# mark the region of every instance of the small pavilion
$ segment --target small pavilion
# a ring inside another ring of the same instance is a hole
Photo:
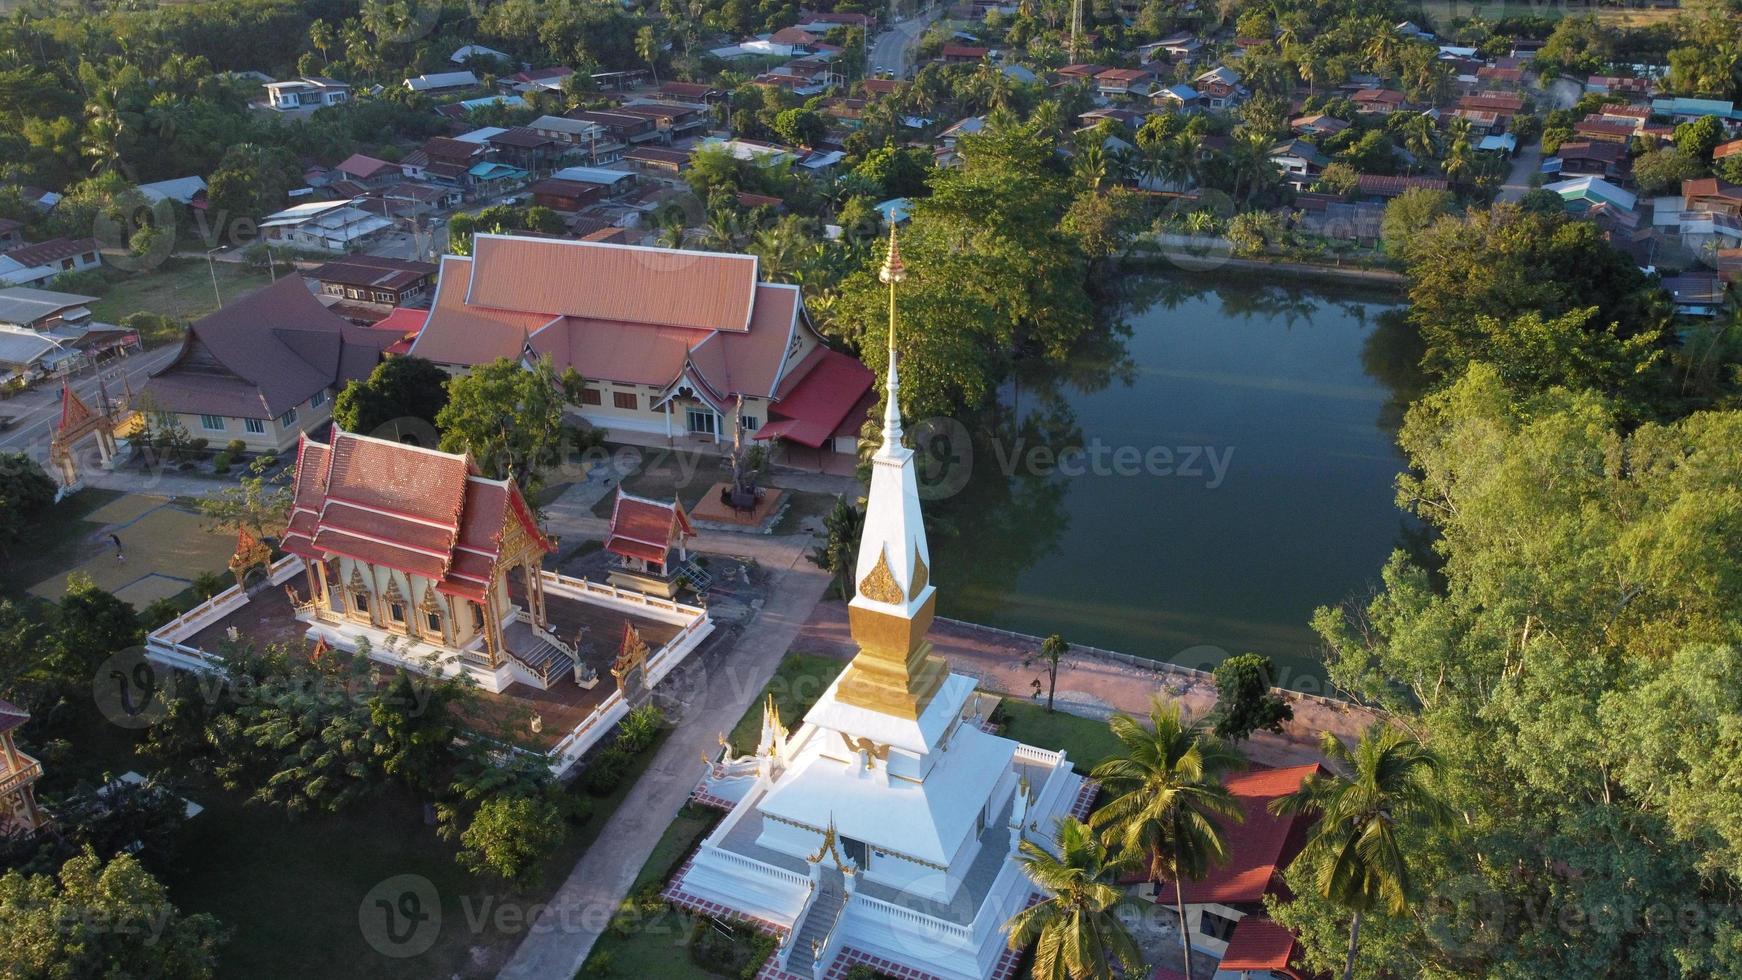
[[[617,557],[619,564],[609,573],[609,582],[619,587],[670,598],[677,593],[680,578],[697,588],[706,587],[687,558],[687,542],[694,538],[695,531],[689,516],[677,501],[661,502],[625,493],[619,486],[605,545],[606,550]]]
[[[48,818],[35,801],[34,785],[43,773],[41,762],[19,750],[14,742],[14,731],[29,719],[28,712],[0,699],[0,837],[16,834],[34,833],[48,822]]]

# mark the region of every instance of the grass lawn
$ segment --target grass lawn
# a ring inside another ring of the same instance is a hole
[[[215,268],[219,293],[226,304],[271,283],[267,271],[249,269],[238,263],[216,261],[210,269],[206,260],[172,257],[154,270],[129,274],[109,273],[113,277],[107,285],[100,288],[101,296],[90,308],[96,320],[117,323],[133,312],[146,311],[161,314],[179,321],[190,321],[213,311],[219,306],[214,297],[212,277]],[[161,336],[146,335],[142,339],[147,348],[176,340],[176,335]]]
[[[591,801],[595,810],[547,863],[539,886],[520,892],[492,878],[472,876],[455,862],[456,844],[441,840],[423,821],[420,802],[395,788],[341,813],[289,820],[278,810],[247,804],[237,795],[213,787],[190,795],[208,810],[188,825],[183,843],[182,872],[165,876],[173,900],[185,911],[210,911],[235,932],[220,957],[221,977],[423,978],[493,976],[522,938],[521,925],[560,884],[657,753],[664,734],[631,766],[616,792]],[[440,898],[441,928],[434,946],[422,955],[400,959],[384,956],[369,945],[360,926],[366,896],[377,883],[407,873],[427,878]],[[500,910],[512,920],[497,920]]]
[[[694,963],[689,953],[688,938],[694,919],[679,910],[668,908],[638,921],[627,936],[608,931],[599,938],[579,976],[599,975],[601,962],[609,962],[611,975],[626,977],[699,978],[714,976]],[[718,812],[687,804],[660,839],[632,885],[631,894],[662,887],[692,850],[722,816]]]
[[[735,753],[746,753],[754,751],[760,736],[763,703],[769,693],[774,695],[781,719],[788,729],[796,729],[804,715],[845,667],[845,662],[829,657],[803,653],[792,653],[785,658],[768,684],[733,729],[729,737]]]
[[[1012,739],[1044,749],[1065,751],[1076,769],[1085,773],[1107,757],[1122,750],[1122,745],[1109,729],[1106,722],[1057,711],[1048,714],[1043,703],[1033,703],[1006,697],[1001,706],[1001,714],[1005,722],[1002,734]]]
[[[53,574],[80,564],[93,549],[88,539],[100,526],[85,519],[91,513],[123,496],[122,492],[87,488],[58,504],[51,505],[38,520],[26,528],[21,539],[10,546],[0,561],[0,596],[16,598],[22,596],[26,589]]]
[[[714,484],[730,479],[730,471],[712,452],[672,451],[642,448],[638,450],[641,454],[642,466],[621,479],[621,489],[629,494],[666,502],[676,496],[686,509],[692,509]],[[607,518],[611,516],[616,495],[614,491],[602,497],[592,508],[596,516]]]
[[[789,495],[786,509],[773,529],[773,533],[779,534],[796,533],[800,531],[804,522],[811,518],[821,518],[832,510],[837,500],[836,495],[825,493],[788,490]]]

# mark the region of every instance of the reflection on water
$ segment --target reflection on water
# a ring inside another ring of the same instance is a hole
[[[1024,378],[1005,387],[998,410],[974,421],[973,476],[958,495],[931,503],[942,614],[1041,635],[1204,667],[1228,653],[1255,651],[1272,655],[1295,686],[1312,687],[1319,675],[1316,639],[1306,624],[1313,608],[1365,591],[1409,525],[1394,504],[1393,479],[1403,463],[1392,438],[1401,407],[1414,393],[1417,350],[1395,299],[1189,277],[1153,276],[1137,280],[1112,326],[1057,379]]]

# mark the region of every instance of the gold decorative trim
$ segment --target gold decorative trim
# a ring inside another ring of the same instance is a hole
[[[880,548],[878,560],[871,570],[859,583],[858,592],[871,600],[896,605],[904,604],[904,596],[888,565],[886,552]]]
[[[840,737],[846,745],[849,752],[855,755],[861,752],[865,752],[867,760],[866,769],[872,768],[870,760],[886,761],[891,747],[887,744],[879,744],[866,737],[855,738],[844,732],[839,732]]]
[[[914,549],[913,566],[913,578],[908,595],[908,602],[916,601],[925,588],[929,581],[929,570],[922,558],[916,545]]]

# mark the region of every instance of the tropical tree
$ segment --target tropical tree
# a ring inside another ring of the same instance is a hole
[[[1115,856],[1087,825],[1070,816],[1059,821],[1053,835],[1053,851],[1027,839],[1020,842],[1018,862],[1026,875],[1047,897],[1014,915],[1006,925],[1010,949],[1021,949],[1034,942],[1036,952],[1031,975],[1039,980],[1082,980],[1111,977],[1115,961],[1132,971],[1141,967],[1141,953],[1114,911],[1125,895],[1117,879],[1135,865],[1126,855]]]
[[[1059,633],[1053,633],[1043,640],[1038,652],[1038,658],[1045,666],[1048,676],[1047,709],[1049,713],[1053,711],[1058,673],[1063,657],[1071,649],[1069,644]],[[1034,658],[1024,659],[1024,668],[1028,667]]]
[[[487,475],[500,479],[511,474],[525,489],[533,489],[542,483],[542,468],[555,462],[570,432],[563,420],[564,404],[579,402],[584,381],[571,369],[559,374],[549,357],[540,358],[530,369],[506,358],[476,367],[467,375],[449,381],[448,400],[437,415],[441,451],[470,453]]]
[[[635,47],[637,56],[649,66],[655,85],[659,84],[657,61],[662,49],[661,40],[651,24],[642,26],[636,34]]]
[[[375,367],[367,378],[350,382],[335,398],[333,416],[336,424],[348,431],[413,442],[416,431],[426,426],[432,431],[437,417],[447,401],[447,374],[430,361],[419,357],[407,356],[388,359]]]
[[[1258,731],[1280,732],[1284,723],[1293,719],[1293,710],[1287,701],[1273,690],[1274,667],[1270,657],[1248,653],[1228,658],[1216,666],[1213,672],[1218,698],[1212,715],[1217,737],[1239,741]]]
[[[1410,907],[1411,883],[1408,860],[1398,835],[1400,828],[1439,830],[1449,826],[1454,813],[1441,799],[1431,777],[1439,766],[1438,756],[1402,732],[1381,722],[1364,732],[1353,751],[1328,730],[1321,736],[1320,751],[1334,766],[1330,775],[1308,775],[1297,792],[1274,800],[1269,807],[1276,815],[1305,814],[1318,816],[1311,836],[1293,863],[1309,869],[1319,896],[1351,912],[1344,980],[1353,978],[1363,916],[1371,912],[1398,916]]]
[[[1124,752],[1097,765],[1091,773],[1113,797],[1091,816],[1090,823],[1108,841],[1145,864],[1151,882],[1173,881],[1186,976],[1190,980],[1190,947],[1183,898],[1185,880],[1201,880],[1213,866],[1228,859],[1222,824],[1243,820],[1243,811],[1223,783],[1224,776],[1245,764],[1242,755],[1196,723],[1185,720],[1178,705],[1154,699],[1145,724],[1122,712],[1110,719],[1110,729],[1124,746]]]
[[[842,496],[824,519],[825,539],[812,549],[807,557],[814,565],[829,572],[841,599],[848,600],[852,598],[854,587],[852,576],[857,560],[857,551],[863,525],[863,512]]]

